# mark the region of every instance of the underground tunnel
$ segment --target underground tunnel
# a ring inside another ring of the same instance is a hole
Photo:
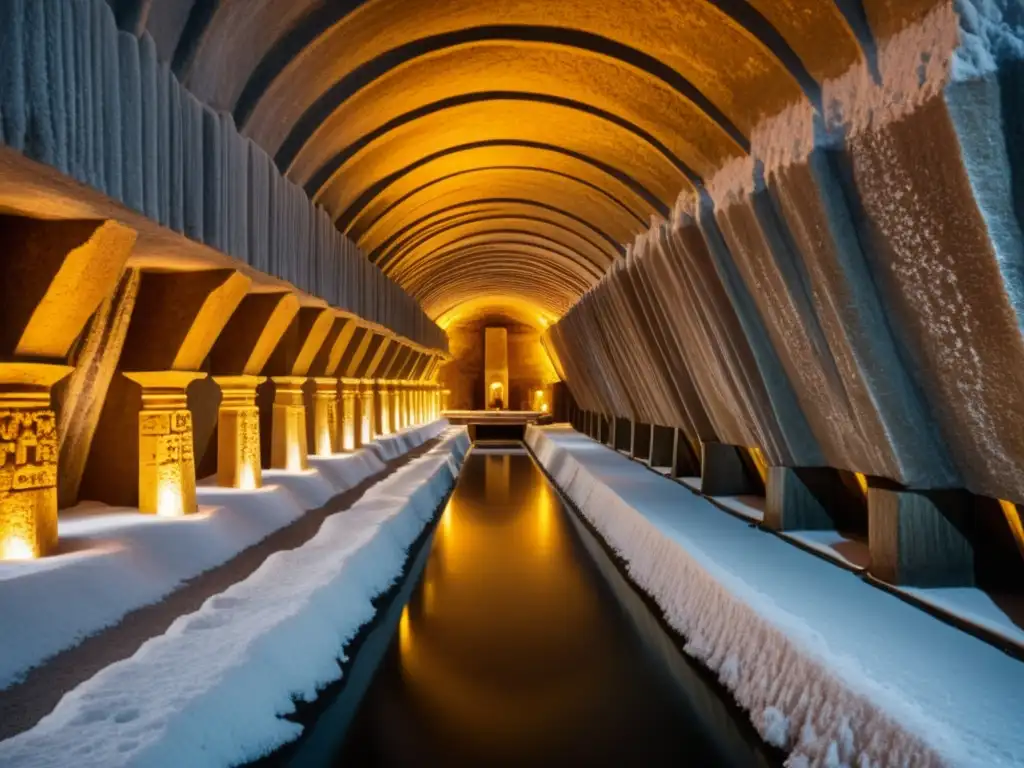
[[[379,765],[1024,766],[1024,214],[1024,4],[1011,0],[0,0],[0,766],[278,766]]]

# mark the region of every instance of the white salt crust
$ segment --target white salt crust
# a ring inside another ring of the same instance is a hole
[[[688,640],[684,650],[710,668],[746,712],[764,740],[789,752],[787,767],[953,766],[991,768],[1021,765],[1024,760],[1024,735],[1019,726],[1024,670],[1019,662],[816,558],[727,515],[668,480],[655,477],[639,465],[565,427],[528,428],[527,443],[558,486],[627,565],[628,576],[660,606],[668,623]]]
[[[249,762],[299,736],[303,727],[280,717],[294,711],[294,699],[311,701],[325,685],[339,678],[338,652],[374,614],[373,598],[386,591],[400,574],[407,552],[455,481],[470,442],[465,428],[452,428],[439,445],[380,482],[347,512],[329,517],[314,538],[299,548],[272,554],[251,576],[208,600],[195,613],[178,618],[165,634],[147,641],[133,657],[111,665],[64,696],[55,709],[32,729],[0,743],[0,764],[8,768],[117,768],[125,765],[152,768],[217,768]]]
[[[876,81],[863,60],[858,62],[842,75],[821,85],[824,114],[819,120],[812,105],[805,98],[760,121],[751,134],[751,154],[725,163],[706,183],[706,189],[717,207],[726,207],[756,190],[755,166],[760,163],[766,177],[805,158],[816,148],[908,116],[927,100],[939,94],[950,81],[954,58],[960,78],[981,76],[995,68],[994,46],[1006,47],[1008,38],[1020,42],[1008,28],[993,0],[967,0],[959,4],[966,25],[981,32],[961,30],[961,18],[950,1],[940,5],[878,46],[877,58],[880,81]],[[681,191],[677,207],[692,211],[692,191]]]

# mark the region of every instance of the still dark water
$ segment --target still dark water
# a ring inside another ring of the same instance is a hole
[[[361,658],[374,655],[371,642],[361,651],[346,685],[351,702],[332,705],[311,730],[307,744],[292,757],[291,765],[408,766],[772,766],[750,726],[686,660],[591,536],[564,506],[526,452],[500,453],[478,448],[469,455],[456,490],[436,529],[430,551],[415,563],[408,602],[397,601],[378,634],[380,666]]]

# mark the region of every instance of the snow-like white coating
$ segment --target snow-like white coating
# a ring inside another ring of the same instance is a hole
[[[1016,0],[957,0],[956,9],[960,17],[960,44],[952,60],[952,76],[954,80],[961,81],[983,77],[997,70],[999,61],[1004,59],[1017,60],[1024,59],[1024,7]]]
[[[727,161],[705,184],[716,206],[724,207],[753,191],[756,183],[754,168],[759,162],[767,178],[776,171],[805,159],[816,146],[823,146],[880,125],[906,117],[927,100],[939,94],[950,81],[980,77],[994,70],[999,57],[1024,58],[1024,34],[1018,12],[1012,16],[1010,7],[1016,0],[958,0],[956,10],[951,2],[940,3],[926,15],[877,45],[877,79],[864,60],[859,60],[839,77],[822,83],[822,116],[820,129],[814,106],[803,97],[776,114],[761,119],[752,132],[750,155]],[[687,189],[679,197],[693,197]]]
[[[816,557],[747,525],[673,482],[656,476],[640,465],[566,427],[529,428],[526,440],[556,483],[625,562],[631,579],[657,602],[669,623],[687,640],[686,651],[709,667],[748,713],[764,740],[790,751],[787,766],[947,766],[991,768],[1024,764],[1024,730],[1019,727],[1024,701],[1024,664]]]
[[[327,518],[317,535],[303,546],[271,555],[251,576],[210,599],[195,613],[178,618],[165,634],[147,641],[133,657],[112,665],[64,696],[54,711],[32,729],[0,743],[0,763],[8,768],[145,766],[149,768],[219,768],[252,760],[297,737],[303,728],[280,717],[294,710],[293,697],[310,701],[324,685],[339,678],[338,658],[343,647],[375,613],[371,600],[388,589],[401,572],[409,548],[453,485],[469,443],[466,428],[451,428],[442,443],[375,486],[347,512]]]
[[[384,468],[375,452],[379,444],[390,459],[439,435],[448,423],[442,420],[380,440],[369,449],[345,456],[312,459],[309,472],[264,471],[264,488],[252,492],[200,484],[197,494],[201,509],[200,514],[171,519],[139,514],[137,510],[86,506],[62,512],[58,530],[66,553],[34,561],[0,563],[0,688],[6,688],[47,659],[121,620],[128,612],[158,602],[188,580],[223,563],[283,527]]]

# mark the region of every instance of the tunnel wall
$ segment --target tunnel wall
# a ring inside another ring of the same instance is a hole
[[[229,255],[251,267],[284,280],[301,290],[426,346],[444,349],[445,336],[413,299],[365,258],[353,242],[336,229],[328,213],[312,204],[301,187],[284,178],[266,151],[237,131],[231,114],[208,108],[180,84],[151,37],[118,30],[112,10],[105,0],[34,1],[0,3],[0,144],[54,168],[168,228]]]
[[[681,195],[669,221],[657,221],[544,338],[580,408],[612,417],[676,427],[694,444],[719,442],[758,449],[772,467],[832,467],[916,489],[962,488],[986,497],[1024,502],[1024,346],[1020,329],[1024,295],[1019,182],[1019,73],[1024,47],[1012,31],[1021,23],[1013,4],[938,4],[915,23],[893,31],[878,25],[877,74],[861,66],[824,86],[824,114],[800,106],[763,122],[752,140],[752,155],[723,168],[698,195]]]

